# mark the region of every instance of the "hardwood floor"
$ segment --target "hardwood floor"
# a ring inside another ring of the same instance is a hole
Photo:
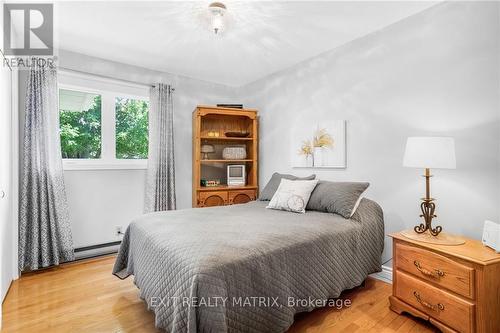
[[[67,264],[40,272],[26,274],[12,284],[3,306],[3,328],[1,332],[114,332],[158,332],[154,326],[154,316],[146,307],[145,303],[138,298],[138,290],[133,283],[132,277],[122,281],[110,274],[115,256],[110,256]],[[391,293],[391,285],[369,278],[365,286],[344,292],[340,298],[352,300],[351,307],[338,310],[331,308],[318,309],[310,313],[299,314],[289,332],[294,333],[305,332],[309,333],[320,332],[439,332],[434,328],[426,323],[409,316],[400,316],[389,310],[388,297]]]

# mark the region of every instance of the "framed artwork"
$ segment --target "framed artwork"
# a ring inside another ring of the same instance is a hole
[[[313,121],[297,124],[293,130],[291,138],[292,146],[292,167],[320,168],[346,168],[346,120],[333,120],[323,122]]]

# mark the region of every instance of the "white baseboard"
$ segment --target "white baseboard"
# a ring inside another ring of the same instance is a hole
[[[377,273],[371,274],[370,276],[376,279],[392,284],[392,267],[386,266],[382,266],[382,271]]]

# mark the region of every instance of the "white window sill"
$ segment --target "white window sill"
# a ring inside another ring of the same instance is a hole
[[[147,160],[117,160],[113,161],[91,160],[64,159],[63,159],[63,170],[66,171],[89,170],[128,170],[143,169],[147,169]]]

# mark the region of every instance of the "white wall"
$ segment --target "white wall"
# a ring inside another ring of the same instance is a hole
[[[14,124],[17,119],[16,113],[17,107],[17,103],[12,99],[17,98],[17,72],[4,63],[4,57],[3,52],[0,52],[0,162],[0,329],[2,325],[2,303],[7,293],[12,281],[18,277],[17,266],[17,252],[15,251],[17,243],[17,209],[14,208],[17,203],[17,188],[14,183],[17,179],[17,172],[13,169],[17,166],[14,157],[17,152],[17,141],[13,136],[17,134]],[[0,36],[3,36],[3,4],[0,2]],[[0,40],[0,50],[4,50],[3,40]]]
[[[273,172],[278,171],[304,175],[315,172],[320,179],[366,181],[372,183],[366,195],[378,201],[384,209],[387,233],[412,227],[419,222],[419,199],[424,193],[422,170],[401,167],[405,143],[407,136],[439,135],[452,136],[456,138],[457,170],[433,170],[432,191],[437,200],[437,224],[441,224],[446,231],[480,239],[484,219],[499,220],[500,145],[499,60],[500,48],[499,3],[444,3],[383,29],[278,73],[241,88],[241,96],[246,96],[245,104],[260,110],[260,184],[265,184]],[[345,170],[291,169],[290,146],[291,128],[313,113],[320,114],[326,119],[347,119],[347,166]],[[383,260],[391,258],[391,243],[388,237]]]
[[[2,66],[0,68],[0,329],[2,325],[2,304],[12,279],[12,257],[11,253],[13,244],[12,219],[11,193],[12,185],[10,181],[12,169],[11,166],[12,157],[10,149],[11,139],[11,86],[12,72],[10,68]],[[4,60],[3,56],[0,52],[0,61]]]
[[[143,212],[145,170],[67,170],[65,174],[66,189],[70,208],[70,215],[75,247],[80,247],[105,243],[120,240],[115,234],[115,226],[120,225],[126,227],[131,220]],[[235,102],[233,89],[220,85],[119,63],[66,51],[60,49],[58,65],[64,68],[102,76],[148,84],[159,82],[170,83],[175,87],[174,100],[176,187],[178,209],[191,207],[191,114],[197,104],[210,104]],[[24,103],[26,72],[20,76],[20,108],[24,111]]]

